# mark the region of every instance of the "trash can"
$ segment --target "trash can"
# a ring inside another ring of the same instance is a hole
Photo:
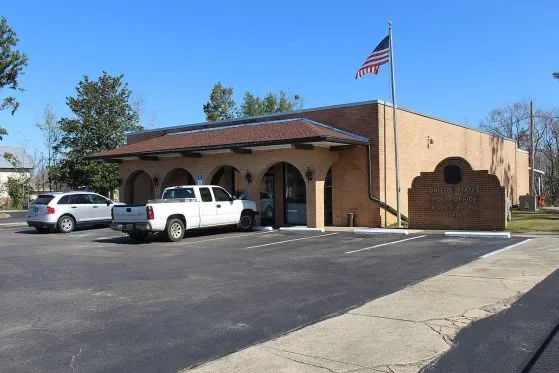
[[[347,215],[347,225],[348,227],[352,227],[354,226],[354,222],[355,214],[354,212],[349,212]]]

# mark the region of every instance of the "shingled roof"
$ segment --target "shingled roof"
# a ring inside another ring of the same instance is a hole
[[[262,146],[271,145],[301,143],[324,142],[335,144],[367,144],[369,140],[363,137],[303,118],[254,123],[236,125],[168,134],[155,138],[127,145],[116,149],[98,153],[91,157],[95,159],[106,159],[130,156],[145,155],[153,155],[177,152],[193,152],[198,151]]]

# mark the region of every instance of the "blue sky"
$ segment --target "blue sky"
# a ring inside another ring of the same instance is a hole
[[[547,0],[530,3],[523,1],[352,1],[160,1],[29,1],[3,2],[0,12],[20,37],[20,49],[29,54],[29,65],[19,82],[26,92],[17,93],[21,106],[14,116],[0,112],[0,125],[10,132],[0,145],[24,145],[31,153],[42,146],[41,134],[32,126],[42,119],[43,109],[49,103],[58,117],[71,116],[65,102],[85,73],[95,79],[104,70],[113,75],[124,74],[136,100],[141,100],[141,120],[148,129],[204,121],[203,107],[215,82],[234,87],[238,103],[247,89],[258,95],[282,89],[303,96],[305,108],[376,99],[389,100],[389,65],[382,66],[378,76],[369,75],[355,81],[354,74],[369,53],[386,34],[388,20],[393,22],[398,105],[474,127],[493,107],[524,99],[533,99],[538,107],[559,106],[559,81],[552,79],[551,73],[559,70],[559,1]]]

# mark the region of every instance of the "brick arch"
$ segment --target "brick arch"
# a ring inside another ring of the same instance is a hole
[[[166,173],[161,183],[160,191],[162,191],[166,188],[171,186],[182,185],[190,185],[195,184],[194,178],[190,172],[186,169],[181,167],[177,167],[172,169]]]
[[[130,174],[125,183],[124,190],[124,198],[125,202],[129,204],[144,203],[149,199],[155,198],[155,187],[153,183],[152,178],[146,171],[142,170],[136,170]]]

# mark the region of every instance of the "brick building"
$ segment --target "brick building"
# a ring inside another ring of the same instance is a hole
[[[126,146],[97,154],[95,158],[119,164],[121,200],[130,203],[141,203],[160,196],[166,186],[198,183],[222,185],[236,195],[257,201],[263,225],[307,225],[312,228],[327,225],[345,225],[347,213],[354,212],[356,226],[384,226],[394,223],[396,200],[392,106],[381,101],[364,102],[310,109],[287,113],[163,128],[129,134]],[[518,149],[514,140],[495,137],[480,131],[399,107],[398,118],[402,214],[407,214],[407,191],[415,177],[423,171],[432,171],[442,159],[452,156],[464,157],[474,169],[487,170],[498,177],[513,204],[529,190],[528,152]]]

